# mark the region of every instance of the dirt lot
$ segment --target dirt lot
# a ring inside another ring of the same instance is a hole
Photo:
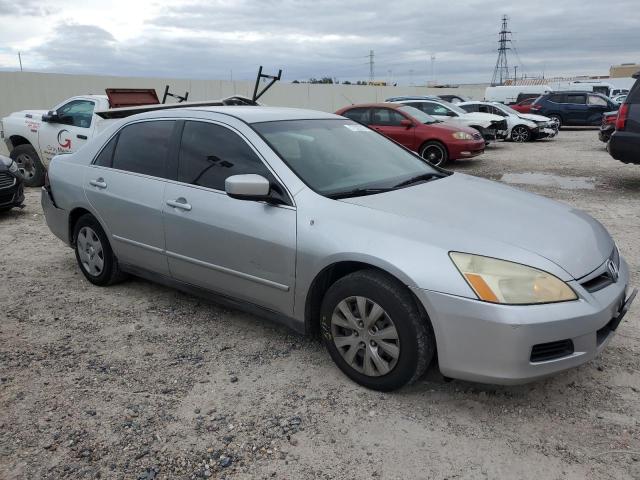
[[[529,479],[640,479],[640,301],[636,303],[609,347],[598,360],[545,381],[517,387],[495,387],[456,381],[447,384],[432,370],[419,384],[388,395],[359,388],[337,370],[319,343],[252,316],[207,304],[196,298],[137,279],[109,288],[92,287],[79,272],[73,254],[46,229],[37,190],[30,190],[26,208],[0,216],[0,279],[0,478],[113,478],[141,479],[206,478],[351,479],[355,478],[442,479],[510,478]],[[490,147],[483,157],[453,166],[454,170],[499,180],[505,174],[520,187],[560,200],[590,212],[610,230],[631,267],[634,285],[640,285],[640,166],[626,166],[609,158],[593,130],[562,131],[555,140],[523,145],[501,143]]]

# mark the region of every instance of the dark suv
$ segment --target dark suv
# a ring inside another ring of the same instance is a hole
[[[545,94],[539,97],[531,106],[531,113],[542,115],[551,118],[559,126],[597,126],[601,124],[603,113],[618,109],[619,106],[602,94],[580,91],[560,91]]]
[[[608,147],[610,153],[612,157],[625,163],[631,163],[640,164],[640,71],[633,76],[636,80],[624,103],[620,107],[616,122],[616,129],[609,142]]]

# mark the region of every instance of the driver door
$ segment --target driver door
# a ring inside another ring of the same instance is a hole
[[[47,167],[54,155],[76,152],[92,135],[94,127],[93,114],[95,107],[95,102],[87,99],[74,99],[55,109],[58,118],[54,121],[42,123],[39,129],[38,138],[42,162]]]

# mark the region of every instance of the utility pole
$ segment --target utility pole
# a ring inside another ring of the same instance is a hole
[[[514,67],[514,81],[517,82],[517,71],[518,67],[516,64]]]
[[[511,40],[510,36],[512,32],[508,30],[508,19],[507,15],[503,15],[502,20],[502,26],[499,35],[499,41],[498,58],[495,67],[491,83],[492,86],[503,85],[505,80],[509,77],[509,70],[507,58],[507,51],[511,49],[507,45]]]
[[[21,73],[23,70],[23,68],[21,58],[21,54],[19,51],[18,54],[20,69]]]
[[[369,81],[372,82],[374,81],[374,51],[370,49],[369,58]]]
[[[431,62],[431,80],[432,84],[435,84],[436,83],[435,76],[435,66],[436,56],[435,54],[431,54],[430,58]]]

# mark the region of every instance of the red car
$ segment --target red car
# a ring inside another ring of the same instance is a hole
[[[528,98],[521,101],[514,105],[510,105],[511,108],[521,113],[531,113],[531,107],[532,105],[538,97],[531,97],[533,98]]]
[[[384,103],[351,105],[340,109],[336,113],[368,126],[418,154],[426,160],[435,165],[442,166],[452,160],[473,157],[484,153],[485,141],[478,131],[469,127],[445,123],[413,107],[400,104]]]

